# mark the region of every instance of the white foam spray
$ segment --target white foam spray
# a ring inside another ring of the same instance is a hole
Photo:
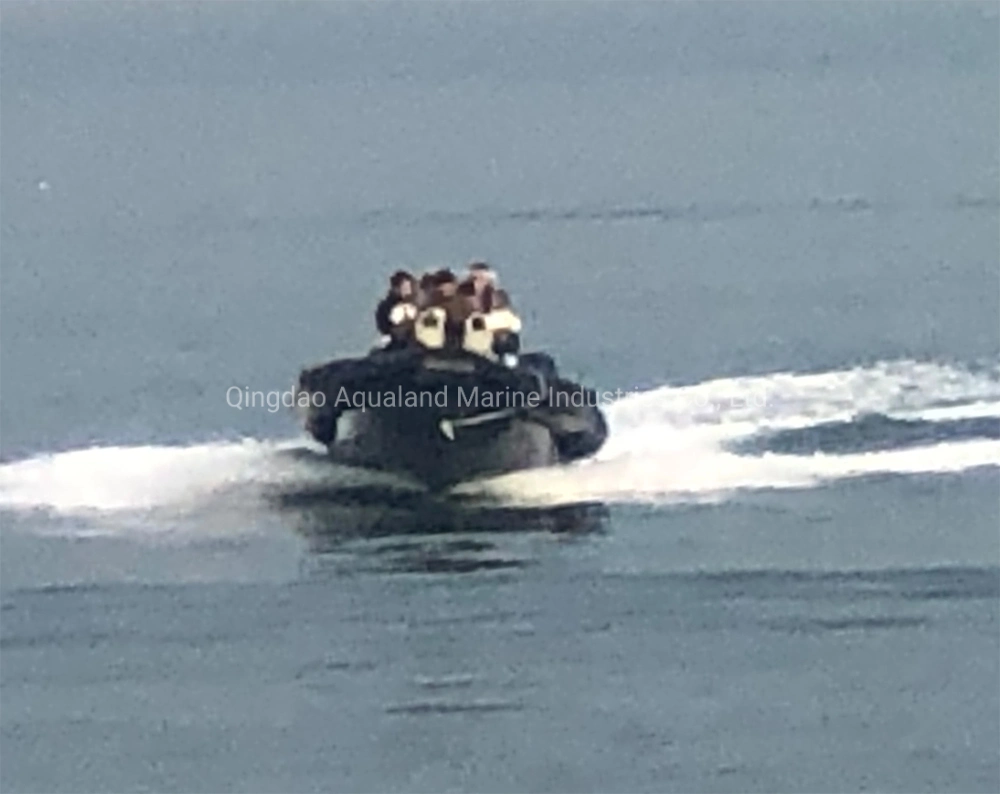
[[[612,434],[596,458],[576,465],[524,472],[461,487],[460,492],[479,492],[514,503],[555,504],[586,500],[664,502],[721,498],[739,489],[804,488],[838,479],[882,473],[934,473],[1000,465],[1000,440],[988,439],[949,442],[911,448],[839,455],[736,454],[730,445],[764,430],[803,427],[869,413],[932,421],[960,418],[1000,416],[1000,373],[994,370],[976,372],[939,364],[903,361],[847,370],[814,374],[777,373],[763,376],[721,379],[683,387],[664,386],[624,398],[606,409]],[[318,446],[302,440],[278,441],[245,440],[180,446],[97,447],[38,456],[0,466],[0,508],[20,511],[41,509],[64,515],[128,513],[191,514],[225,503],[245,509],[260,509],[263,495],[284,489],[306,489],[327,483],[370,482],[373,475],[332,467]]]
[[[886,473],[911,474],[960,471],[986,466],[1000,466],[1000,441],[993,439],[958,441],[901,449],[845,454],[788,455],[769,453],[758,455],[733,453],[733,444],[763,431],[804,428],[827,422],[848,421],[865,414],[880,414],[899,419],[934,421],[1000,416],[1000,373],[995,369],[977,372],[939,364],[904,361],[816,374],[777,373],[769,375],[714,380],[684,387],[662,387],[621,399],[606,411],[611,432],[608,441],[595,458],[567,467],[517,473],[460,488],[466,494],[481,493],[510,502],[537,505],[586,501],[663,503],[718,499],[737,490],[813,487],[832,480]]]

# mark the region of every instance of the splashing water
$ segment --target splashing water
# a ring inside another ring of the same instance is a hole
[[[572,466],[512,474],[463,487],[464,493],[486,493],[513,503],[555,504],[586,500],[613,502],[672,502],[723,498],[728,493],[744,489],[807,488],[838,479],[885,473],[910,474],[959,471],[1000,464],[1000,441],[973,439],[902,449],[832,455],[739,454],[732,449],[737,442],[770,430],[803,428],[834,421],[849,422],[862,415],[879,414],[897,419],[935,421],[1000,416],[1000,374],[996,370],[976,373],[937,364],[893,361],[866,368],[805,375],[790,373],[715,380],[685,387],[661,387],[618,401],[607,412],[612,435],[595,458]]]
[[[944,365],[903,361],[819,374],[776,373],[764,376],[721,379],[683,387],[664,386],[621,399],[605,409],[611,432],[607,444],[594,459],[570,466],[522,472],[455,488],[464,495],[483,494],[512,504],[553,505],[579,501],[664,502],[721,498],[738,489],[803,488],[842,478],[887,473],[951,472],[1000,464],[1000,440],[970,439],[906,448],[847,454],[741,454],[733,451],[733,443],[767,430],[809,427],[823,422],[847,421],[864,414],[933,421],[973,417],[1000,417],[1000,371],[974,372]],[[396,478],[332,466],[318,446],[302,440],[266,441],[250,440],[179,446],[97,447],[34,457],[0,466],[0,508],[12,510],[42,509],[65,515],[129,511],[190,514],[224,502],[257,509],[266,494],[333,483],[343,486],[380,480],[400,486]]]

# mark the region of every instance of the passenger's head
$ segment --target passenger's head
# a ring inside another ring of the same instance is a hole
[[[418,305],[425,306],[429,304],[433,295],[434,287],[434,274],[430,272],[426,272],[421,275],[418,283],[416,301]]]
[[[434,279],[435,291],[441,298],[450,298],[456,294],[458,283],[456,276],[450,269],[441,269],[434,274]]]
[[[477,294],[482,294],[483,290],[489,285],[495,285],[497,280],[496,275],[492,268],[488,263],[481,261],[474,261],[468,265],[469,276],[468,277],[476,287]]]
[[[390,291],[395,295],[404,299],[411,299],[415,297],[416,289],[416,281],[412,274],[406,271],[398,270],[390,277]]]

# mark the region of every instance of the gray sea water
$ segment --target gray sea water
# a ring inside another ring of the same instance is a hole
[[[1000,18],[997,3],[74,4],[5,2],[0,10],[0,541],[0,787],[4,792],[241,791],[1000,791]],[[596,388],[628,393],[606,409],[612,436],[593,461],[474,484],[444,500],[389,490],[359,473],[333,469],[302,436],[290,412],[228,406],[226,389],[287,390],[302,365],[362,351],[372,342],[371,313],[391,269],[460,266],[479,256],[494,262],[525,320],[527,345],[552,352],[565,372]]]

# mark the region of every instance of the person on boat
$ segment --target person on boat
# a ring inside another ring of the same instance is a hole
[[[463,345],[463,339],[466,320],[477,308],[476,298],[473,285],[466,281],[458,284],[454,294],[444,299],[440,305],[444,309],[446,317],[446,346],[450,349],[460,349]]]
[[[431,297],[431,303],[434,305],[441,305],[454,297],[457,292],[459,282],[456,276],[450,269],[444,268],[435,272],[433,278],[433,287]]]
[[[472,285],[464,281],[460,283],[452,271],[444,269],[434,273],[430,281],[431,289],[429,298],[425,302],[427,309],[434,308],[442,309],[443,314],[433,313],[444,318],[444,346],[449,349],[460,349],[462,334],[465,320],[474,307],[472,302],[474,298]]]
[[[492,348],[497,357],[508,366],[515,366],[520,352],[520,333],[522,325],[520,318],[512,309],[507,291],[500,289],[496,289],[491,286],[484,291],[484,318],[487,330],[493,334]]]
[[[488,288],[497,288],[497,277],[495,272],[488,263],[481,261],[474,261],[468,265],[467,274],[462,283],[472,283],[474,291],[476,309],[480,311],[484,310],[483,296]]]
[[[417,316],[417,286],[415,278],[408,271],[398,270],[390,277],[390,287],[388,293],[378,305],[375,314],[376,329],[383,337],[386,349],[404,346],[412,339],[414,322]]]
[[[471,300],[462,328],[462,348],[493,361],[499,360],[507,366],[516,366],[520,347],[520,337],[521,321],[511,308],[507,292],[488,286],[483,293],[483,303],[481,308]],[[474,294],[472,285],[467,281],[463,286],[470,298]]]
[[[418,310],[414,325],[414,337],[416,342],[426,349],[442,349],[449,343],[449,333],[448,310],[457,295],[458,280],[450,269],[441,269],[423,275],[420,280]]]
[[[423,309],[430,305],[431,297],[433,293],[435,281],[436,272],[424,272],[418,282],[417,293],[417,302],[418,308]]]
[[[488,321],[488,326],[496,330],[516,333],[520,332],[522,325],[520,318],[513,310],[507,290],[489,287],[484,291],[484,313]]]

